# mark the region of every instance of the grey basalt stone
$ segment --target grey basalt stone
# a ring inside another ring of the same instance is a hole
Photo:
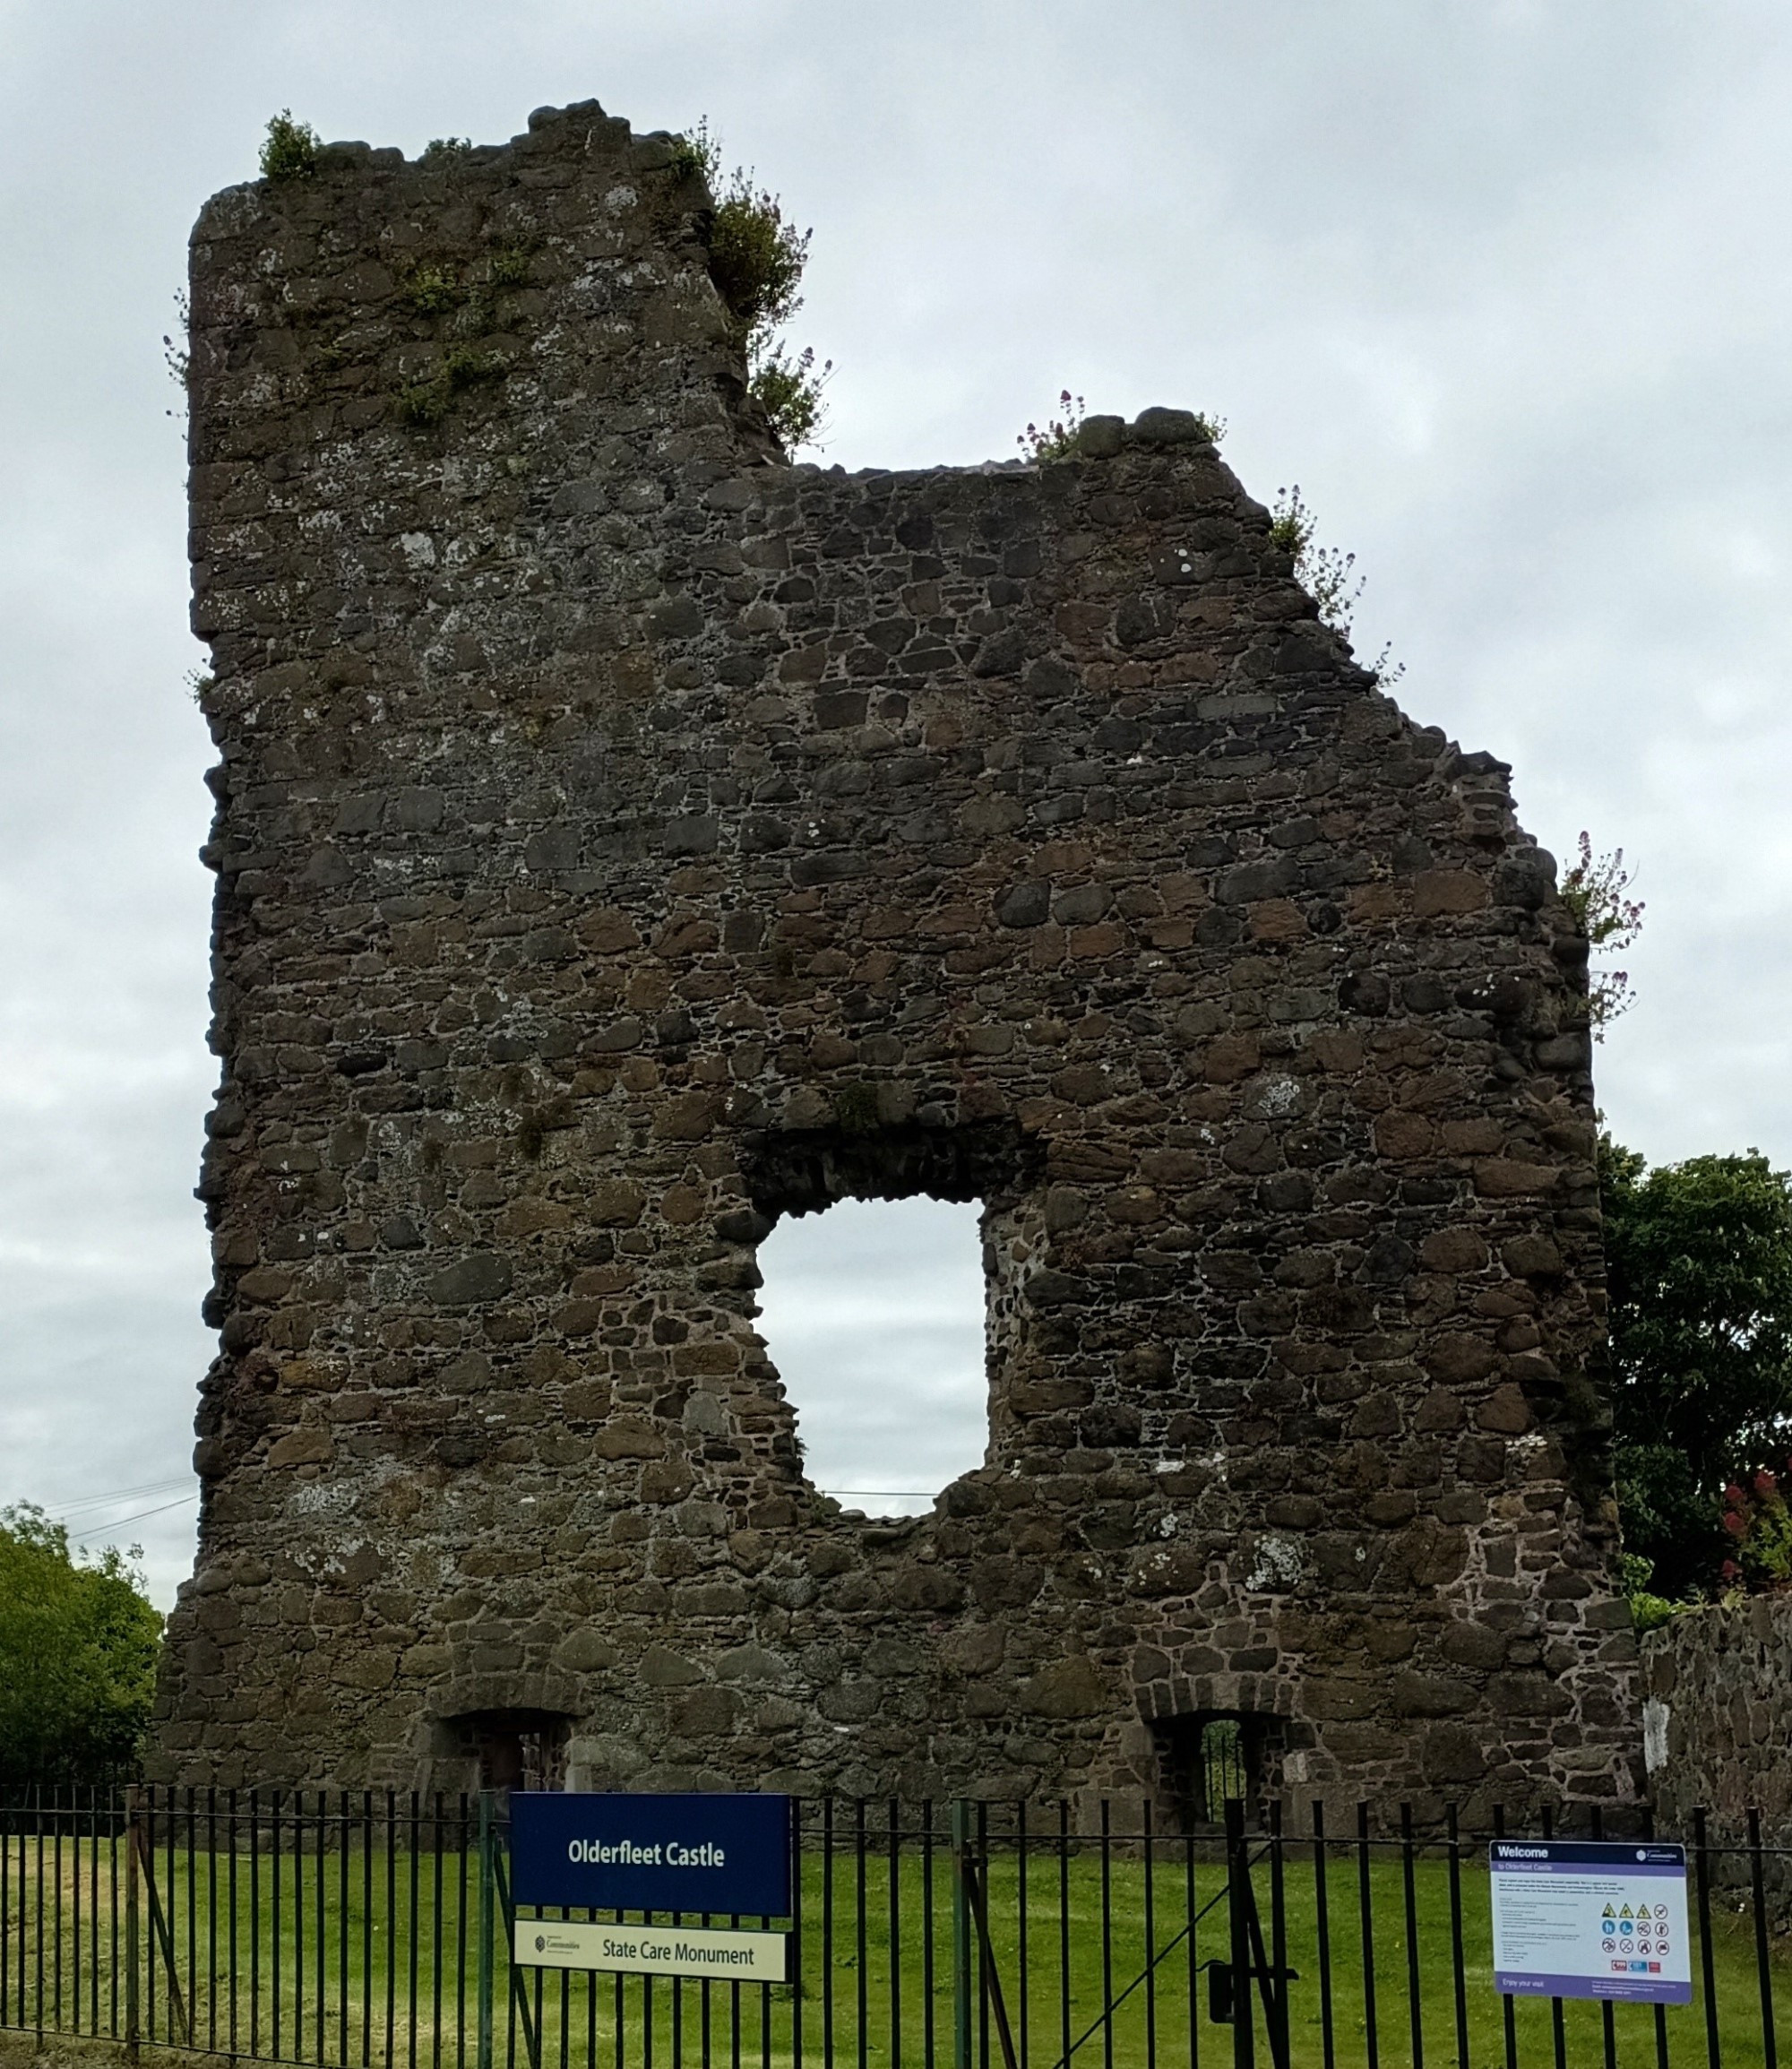
[[[1326,634],[1191,410],[1086,418],[1070,464],[858,472],[786,465],[754,412],[704,263],[705,199],[667,138],[636,139],[595,105],[538,112],[518,142],[244,189],[207,207],[192,248],[194,615],[213,648],[216,1044],[225,1065],[201,1179],[218,1261],[197,1435],[205,1488],[197,1581],[170,1617],[151,1773],[192,1783],[464,1789],[481,1736],[531,1718],[584,1784],[1142,1797],[1185,1816],[1188,1737],[1209,1714],[1248,1712],[1262,1780],[1333,1805],[1626,1801],[1638,1751],[1599,1398],[1599,1257],[1581,935],[1512,810],[1501,764],[1410,723]],[[854,1517],[813,1486],[757,1306],[758,1246],[784,1215],[916,1192],[980,1203],[987,1301],[988,1451],[917,1519]],[[406,385],[486,320],[505,370],[408,409]],[[423,312],[398,254],[427,254],[463,299]],[[495,261],[522,251],[527,285],[487,297]],[[333,1672],[292,1691],[321,1630]]]
[[[1150,407],[1142,411],[1129,427],[1130,437],[1139,444],[1165,446],[1208,442],[1208,435],[1201,419],[1194,412],[1185,409],[1163,407]]]
[[[1117,416],[1098,414],[1086,417],[1079,427],[1076,441],[1076,451],[1084,457],[1094,459],[1110,459],[1119,455],[1124,442],[1125,425],[1124,418]]]
[[[430,1282],[430,1296],[444,1306],[464,1306],[501,1297],[509,1289],[513,1271],[508,1258],[487,1252],[468,1256],[438,1272]],[[392,1229],[404,1229],[407,1240],[415,1241],[415,1231],[401,1220],[388,1225],[387,1243],[393,1242]]]

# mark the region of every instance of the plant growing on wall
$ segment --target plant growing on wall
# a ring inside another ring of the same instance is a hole
[[[190,330],[191,319],[188,297],[185,291],[178,291],[174,297],[178,319],[178,337],[165,332],[162,337],[164,362],[170,378],[185,391],[189,384],[191,376]]]
[[[1630,1606],[1634,1628],[1641,1633],[1660,1628],[1684,1611],[1696,1605],[1687,1601],[1673,1601],[1653,1591],[1654,1561],[1640,1555],[1624,1551],[1618,1556],[1619,1582]]]
[[[1578,858],[1562,880],[1561,896],[1581,920],[1592,950],[1620,953],[1634,944],[1640,934],[1645,904],[1626,896],[1635,875],[1624,867],[1623,849],[1595,857],[1588,831],[1579,834]],[[1590,972],[1588,1020],[1595,1039],[1603,1039],[1605,1027],[1626,1010],[1633,998],[1626,971],[1605,967]]]
[[[1290,487],[1279,488],[1271,512],[1271,543],[1293,559],[1295,578],[1316,603],[1322,621],[1346,639],[1349,636],[1353,613],[1365,585],[1362,576],[1352,577],[1357,556],[1336,547],[1320,547],[1316,539],[1317,520],[1304,501],[1298,483]]]
[[[318,135],[309,125],[295,121],[289,108],[269,120],[260,154],[260,168],[263,177],[273,181],[310,177],[314,171],[321,143]]]
[[[1366,578],[1355,574],[1356,554],[1317,544],[1317,518],[1303,499],[1299,485],[1278,489],[1269,534],[1272,545],[1291,556],[1294,577],[1316,605],[1321,621],[1342,638],[1350,639],[1354,613],[1366,586]],[[1370,671],[1380,686],[1390,687],[1405,675],[1405,663],[1391,663],[1389,646],[1384,646]]]
[[[1037,465],[1068,457],[1076,452],[1084,423],[1085,409],[1084,399],[1064,389],[1057,401],[1061,417],[1049,419],[1043,427],[1030,421],[1022,433],[1017,435],[1016,442],[1025,460]],[[1195,411],[1195,421],[1202,436],[1216,444],[1224,436],[1228,427],[1226,419]]]
[[[1038,464],[1065,457],[1074,449],[1085,413],[1084,400],[1066,389],[1061,392],[1058,405],[1062,416],[1048,420],[1043,427],[1030,421],[1016,440],[1025,458]]]
[[[680,178],[701,174],[717,198],[711,226],[710,270],[747,363],[749,392],[764,410],[780,441],[788,453],[816,443],[824,415],[823,392],[833,368],[831,360],[816,368],[814,349],[806,348],[793,358],[778,334],[803,306],[800,289],[814,231],[798,228],[785,217],[780,199],[757,185],[753,168],[737,168],[724,179],[720,143],[705,119],[676,146],[672,169]]]
[[[791,453],[816,443],[824,411],[821,391],[832,366],[828,361],[817,374],[814,349],[806,347],[792,359],[786,357],[786,348],[780,342],[766,349],[753,376],[752,391],[771,420],[781,444]]]

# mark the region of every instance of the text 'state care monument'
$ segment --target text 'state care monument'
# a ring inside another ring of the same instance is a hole
[[[1616,1598],[1583,936],[1511,806],[1504,766],[1408,720],[1317,616],[1251,500],[1189,412],[1093,419],[1064,461],[893,474],[787,465],[752,403],[707,263],[710,195],[671,148],[586,105],[539,114],[513,144],[429,157],[332,146],[310,176],[220,194],[196,228],[191,291],[194,622],[214,652],[217,1100],[203,1169],[222,1341],[198,1415],[204,1500],[198,1570],[173,1616],[154,1772],[168,1780],[447,1788],[522,1774],[578,1785],[1174,1797],[1206,1720],[1233,1717],[1265,1786],[1426,1803],[1632,1796],[1633,1637]],[[989,1448],[919,1521],[844,1515],[806,1480],[796,1419],[755,1324],[755,1247],[782,1214],[919,1193],[983,1204]]]

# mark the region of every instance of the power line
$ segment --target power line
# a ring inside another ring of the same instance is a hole
[[[184,1473],[130,1487],[97,1494],[64,1503],[44,1504],[46,1513],[54,1516],[69,1516],[81,1510],[102,1507],[126,1500],[161,1493],[186,1486],[192,1478],[191,1473]]]
[[[93,1536],[118,1531],[129,1524],[183,1506],[198,1498],[198,1490],[194,1489],[174,1500],[110,1522],[90,1527],[83,1530],[69,1533],[73,1541],[78,1542]]]

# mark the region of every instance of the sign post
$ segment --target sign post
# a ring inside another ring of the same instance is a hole
[[[516,1792],[510,1800],[513,1901],[537,1909],[785,1918],[791,1915],[792,1836],[790,1798],[767,1795],[646,1795]],[[746,1981],[787,1981],[789,1935],[783,1931],[536,1918],[515,1920],[513,1954],[518,1965],[593,1970],[693,1975]]]
[[[1508,1995],[1689,2004],[1692,1996],[1684,1846],[1650,1841],[1550,1841],[1495,1840],[1489,1848],[1495,1988]]]

